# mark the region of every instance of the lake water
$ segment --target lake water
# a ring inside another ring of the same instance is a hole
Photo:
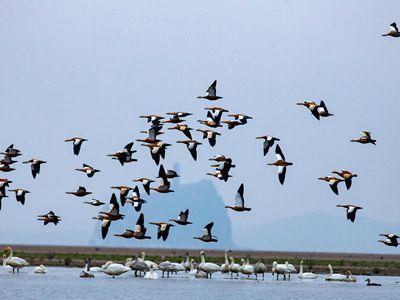
[[[22,270],[20,274],[13,275],[9,269],[0,268],[0,299],[67,299],[71,300],[80,299],[137,299],[144,300],[151,299],[176,300],[183,299],[187,300],[198,299],[223,299],[235,300],[252,299],[322,299],[326,300],[349,299],[400,299],[400,284],[395,282],[400,281],[400,277],[369,277],[374,282],[382,283],[382,287],[366,287],[365,276],[357,276],[357,283],[326,282],[323,274],[317,280],[299,280],[296,275],[292,275],[292,281],[276,281],[270,273],[266,274],[266,281],[243,278],[237,279],[227,279],[224,275],[214,274],[213,279],[197,279],[183,273],[173,276],[168,279],[149,280],[141,278],[135,278],[131,272],[122,275],[113,279],[105,274],[96,273],[96,278],[79,278],[81,269],[73,268],[49,267],[47,274],[34,274],[32,266]]]

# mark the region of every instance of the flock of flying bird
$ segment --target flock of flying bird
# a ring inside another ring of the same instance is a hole
[[[136,140],[142,146],[148,148],[152,159],[159,168],[157,177],[159,184],[155,185],[156,180],[149,178],[139,178],[132,181],[142,185],[144,192],[148,195],[154,192],[163,194],[175,192],[171,189],[171,179],[180,177],[175,170],[166,170],[160,162],[166,157],[167,149],[173,145],[160,139],[166,125],[171,125],[168,130],[180,131],[185,138],[175,142],[185,145],[192,158],[196,162],[198,147],[203,144],[192,136],[194,129],[187,125],[185,118],[190,117],[193,113],[183,112],[169,112],[164,116],[152,114],[139,116],[147,121],[149,128],[141,132],[147,136]],[[217,106],[205,107],[207,112],[205,120],[197,120],[204,128],[194,130],[201,133],[202,139],[207,141],[211,147],[215,147],[218,137],[222,135],[215,130],[226,125],[228,129],[232,131],[235,127],[246,125],[253,117],[239,113],[230,115],[228,110]],[[124,215],[120,213],[120,205],[131,204],[136,211],[140,212],[142,205],[147,202],[141,196],[138,186],[133,187],[120,185],[110,187],[119,191],[119,202],[115,193],[112,194],[107,211],[101,211],[93,219],[102,221],[101,232],[103,240],[107,236],[111,223],[123,219]],[[294,164],[287,161],[279,144],[280,138],[268,135],[255,137],[263,141],[263,155],[267,156],[270,148],[275,145],[276,161],[268,164],[277,167],[279,183],[284,185],[287,169]],[[224,155],[216,155],[211,158],[213,171],[206,174],[225,182],[231,177],[230,172],[235,166],[232,159]],[[189,209],[180,212],[177,219],[149,223],[158,227],[157,238],[165,241],[168,237],[171,228],[177,225],[182,226],[192,224],[189,220]],[[334,193],[339,194],[339,184],[344,183],[347,189],[351,188],[353,179],[358,176],[348,170],[332,171],[332,175],[320,177],[319,180],[327,182]],[[0,172],[11,172],[15,170],[13,166],[17,157],[23,153],[12,144],[2,153],[3,157],[0,163]],[[113,235],[124,238],[151,239],[146,234],[147,229],[145,225],[143,212],[138,218],[134,229],[127,229],[122,233]],[[325,102],[304,101],[296,104],[306,107],[317,120],[333,116],[329,111]],[[123,166],[138,160],[134,157],[133,142],[126,145],[123,149],[107,155],[112,159],[117,161]],[[244,194],[244,183],[238,188],[235,198],[235,203],[225,207],[237,212],[250,211],[250,207],[245,207]],[[206,242],[217,242],[218,240],[212,233],[214,221],[204,226],[203,234],[193,238]],[[217,101],[223,98],[217,95],[217,81],[215,80],[209,87],[204,95],[197,98],[209,101]],[[33,158],[23,162],[30,165],[33,179],[40,175],[41,167],[46,161]],[[57,225],[62,219],[52,211],[38,216],[38,220],[43,221],[44,225],[51,223]],[[347,219],[354,223],[357,213],[362,207],[352,204],[336,205],[346,209]],[[79,137],[73,137],[64,141],[73,143],[73,153],[78,156],[86,139]],[[362,131],[360,137],[350,141],[362,144],[376,144],[369,131]],[[22,188],[15,188],[7,191],[15,193],[16,201],[24,205],[29,191]],[[398,247],[398,235],[391,233],[380,234],[387,239],[379,241],[388,246]],[[13,182],[6,178],[0,178],[0,210],[2,199],[8,197],[6,188]],[[83,164],[81,169],[77,167],[76,171],[83,172],[90,178],[101,171],[87,164]],[[84,197],[93,193],[81,186],[75,191],[69,191],[65,193],[78,197]],[[390,32],[382,36],[400,37],[396,24],[392,22]],[[106,204],[99,200],[93,199],[84,203],[97,207]],[[223,120],[224,114],[228,116],[230,120]]]

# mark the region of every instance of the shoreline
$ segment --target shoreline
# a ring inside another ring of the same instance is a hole
[[[161,262],[163,256],[168,260],[181,263],[184,253],[188,252],[190,257],[198,261],[199,253],[202,249],[147,248],[137,247],[117,247],[73,246],[35,245],[0,244],[0,250],[8,246],[12,247],[16,255],[25,259],[33,266],[41,264],[48,266],[79,267],[83,267],[84,263],[84,259],[91,258],[93,266],[99,266],[110,260],[117,262],[125,262],[126,258],[135,256],[144,250],[147,258],[156,262]],[[234,257],[236,261],[249,255],[251,263],[255,263],[260,258],[266,265],[269,273],[271,269],[271,265],[273,261],[283,262],[287,260],[291,263],[298,267],[300,260],[304,260],[305,270],[311,267],[315,273],[328,273],[327,265],[331,264],[336,272],[345,272],[349,270],[355,275],[400,275],[400,255],[390,254],[335,253],[323,252],[290,252],[282,251],[234,250],[228,255]],[[205,250],[208,261],[221,264],[224,263],[224,250],[209,249],[211,250]]]

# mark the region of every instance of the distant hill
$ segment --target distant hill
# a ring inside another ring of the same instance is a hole
[[[231,223],[226,210],[224,207],[224,203],[213,184],[210,180],[203,180],[197,183],[181,184],[178,178],[172,181],[172,189],[176,192],[167,194],[159,194],[153,191],[150,196],[145,193],[140,184],[141,197],[149,202],[142,206],[142,211],[145,217],[145,224],[148,229],[148,235],[152,236],[152,240],[145,240],[125,239],[112,236],[116,233],[121,233],[127,228],[133,228],[139,215],[130,204],[126,204],[122,209],[121,213],[126,215],[124,221],[113,222],[110,228],[107,238],[102,241],[101,236],[100,221],[96,225],[92,237],[89,241],[90,245],[149,247],[200,248],[235,248],[232,236]],[[157,226],[147,224],[150,222],[167,221],[171,218],[177,218],[180,211],[187,208],[190,210],[189,219],[195,224],[184,226],[177,225],[171,229],[170,234],[167,241],[157,240]],[[202,235],[203,227],[213,220],[214,222],[213,234],[218,237],[218,243],[206,243],[193,239],[194,236]]]
[[[332,215],[321,211],[317,211],[311,213],[275,221],[263,225],[239,227],[234,229],[236,238],[235,241],[239,248],[246,249],[272,250],[281,251],[351,252],[362,253],[400,253],[400,248],[387,247],[376,241],[381,238],[377,234],[388,232],[400,233],[400,224],[383,222],[362,216],[362,210],[353,224],[345,218],[345,214]]]

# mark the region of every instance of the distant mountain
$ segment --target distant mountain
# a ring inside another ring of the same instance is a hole
[[[112,222],[107,238],[104,240],[101,239],[101,222],[96,223],[92,238],[88,241],[90,245],[96,245],[136,247],[161,247],[184,248],[235,248],[232,236],[231,223],[226,210],[224,207],[224,203],[213,184],[210,180],[203,180],[197,183],[181,184],[179,179],[174,179],[172,183],[172,189],[176,192],[167,194],[159,194],[153,191],[149,197],[143,190],[140,184],[141,197],[148,202],[141,207],[145,217],[145,224],[148,229],[148,234],[153,238],[150,240],[145,240],[125,239],[112,236],[116,233],[121,233],[127,228],[133,228],[139,215],[130,204],[126,204],[122,209],[122,213],[127,217],[122,221]],[[180,211],[187,208],[190,210],[189,219],[194,224],[185,226],[177,225],[171,229],[170,234],[167,241],[157,240],[157,226],[147,224],[150,222],[167,221],[171,218],[177,218]],[[203,227],[211,221],[214,221],[213,233],[218,237],[218,243],[206,243],[193,239],[194,236],[200,236],[203,232]]]
[[[345,214],[333,215],[320,211],[315,212],[274,221],[263,225],[249,226],[234,228],[235,236],[235,241],[240,248],[245,249],[270,250],[277,251],[342,252],[371,253],[400,253],[400,248],[389,247],[377,242],[380,233],[391,232],[400,233],[400,224],[383,222],[362,216],[362,210],[353,224],[345,218]]]

